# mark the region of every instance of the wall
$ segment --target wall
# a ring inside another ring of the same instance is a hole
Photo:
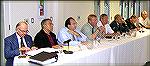
[[[38,11],[39,6],[39,2],[37,1],[15,1],[7,2],[9,1],[5,2],[4,17],[4,23],[6,32],[5,33],[5,37],[9,35],[10,35],[15,32],[15,25],[20,21],[24,19],[27,19],[29,24],[29,29],[30,33],[29,33],[33,38],[37,32],[38,32],[40,28],[41,30],[40,24],[41,20],[45,18],[48,18],[53,17],[54,29],[54,33],[57,33],[61,27],[62,28],[64,26],[64,22],[67,18],[71,16],[75,18],[78,23],[81,23],[77,25],[79,25],[80,28],[86,21],[87,23],[87,16],[92,13],[94,13],[94,2],[92,1],[49,1],[45,2],[45,15],[44,17],[40,17],[38,13],[40,11]],[[34,23],[31,23],[31,18],[34,18]],[[9,24],[10,26],[10,31],[9,28]],[[79,16],[80,18],[80,19],[78,18]]]
[[[49,10],[53,9],[49,7],[55,7],[55,9],[51,12],[46,12],[49,14],[53,14],[54,24],[55,22],[54,26],[55,24],[54,28],[55,30],[53,31],[57,34],[59,30],[63,27],[64,27],[65,20],[69,17],[73,17],[77,22],[78,23],[78,27],[81,28],[83,24],[87,22],[87,16],[92,13],[94,13],[94,2],[92,1],[57,1],[59,2],[55,1],[52,3],[56,5],[51,6],[53,5],[49,5],[53,2],[52,1],[48,1],[47,4],[47,11],[51,11]],[[48,17],[52,16],[53,15],[49,15]]]
[[[64,27],[65,20],[69,17],[73,17],[77,22],[78,24],[78,28],[81,28],[83,24],[87,22],[88,21],[87,18],[89,14],[93,14],[94,12],[94,2],[92,1],[59,1],[58,4],[59,4],[58,7],[58,12],[59,10],[58,14],[59,18],[58,16],[59,22],[58,27],[59,25],[58,29],[62,29],[60,28]]]
[[[15,27],[18,22],[22,20],[27,19],[29,24],[29,32],[30,30],[29,35],[30,33],[32,37],[33,37],[35,33],[39,30],[39,22],[40,24],[38,17],[38,13],[37,15],[38,11],[38,2],[36,1],[32,1],[34,2],[30,1],[29,2],[27,1],[19,1],[21,2],[17,1],[10,1],[12,2],[7,2],[5,3],[7,7],[5,7],[6,11],[4,13],[4,19],[5,31],[6,29],[5,33],[5,37],[14,33],[15,31]],[[34,23],[31,23],[30,20],[32,18],[34,18]],[[10,31],[8,27],[8,26],[10,25]]]

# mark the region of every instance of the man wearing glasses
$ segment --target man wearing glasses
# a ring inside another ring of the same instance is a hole
[[[20,51],[26,50],[24,51],[29,51],[31,47],[32,43],[32,37],[28,35],[27,36],[28,30],[28,24],[24,21],[19,22],[16,26],[16,32],[13,34],[9,36],[4,39],[4,55],[7,61],[6,62],[6,66],[13,66],[13,61],[15,56],[22,55],[22,52]]]

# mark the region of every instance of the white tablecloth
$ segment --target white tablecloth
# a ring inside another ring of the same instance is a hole
[[[58,62],[46,65],[46,66],[53,65],[57,65],[74,64],[78,64],[76,65],[85,64],[97,64],[97,63],[99,64],[111,66],[111,65],[115,66],[117,65],[119,66],[120,64],[122,65],[131,64],[136,65],[140,65],[138,66],[145,65],[143,64],[147,61],[150,61],[150,30],[147,30],[143,33],[141,33],[137,32],[137,36],[135,37],[130,37],[122,38],[118,40],[111,40],[113,41],[107,40],[99,40],[101,41],[99,47],[98,47],[94,49],[78,51],[79,52],[75,52],[72,54],[63,54],[59,55],[59,59]],[[28,62],[28,58],[24,58],[18,59],[17,55],[14,60],[14,66],[30,66],[37,65]],[[98,44],[98,43],[99,42],[95,43]]]

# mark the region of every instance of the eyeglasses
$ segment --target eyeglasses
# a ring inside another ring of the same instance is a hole
[[[26,33],[30,32],[27,30],[26,31],[19,29],[19,31]]]

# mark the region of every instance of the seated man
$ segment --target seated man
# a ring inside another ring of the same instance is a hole
[[[126,22],[128,27],[130,30],[135,29],[140,30],[138,28],[137,17],[134,15],[133,14],[130,18],[125,20],[125,22]]]
[[[102,27],[100,28],[104,30],[101,30],[101,34],[100,32],[102,38],[108,36],[112,36],[116,34],[117,34],[119,33],[114,33],[114,32],[108,23],[108,16],[106,14],[102,14],[101,16],[100,14],[100,22],[98,23],[99,27]]]
[[[44,19],[43,21],[42,19],[41,25],[42,29],[37,33],[34,39],[34,41],[35,47],[42,48],[50,47],[51,48],[59,48],[60,47],[57,42],[56,35],[52,32],[53,30],[53,24],[51,19]]]
[[[61,42],[59,43],[64,44],[64,42],[70,39],[72,40],[68,43],[73,46],[77,45],[81,43],[84,43],[86,40],[86,36],[80,32],[80,31],[76,29],[77,25],[77,23],[74,18],[70,17],[65,21],[65,27],[61,29],[58,33],[58,42]]]
[[[28,24],[24,21],[22,21],[20,22],[16,25],[16,32],[10,36],[6,37],[4,40],[4,55],[7,61],[6,62],[6,66],[13,66],[13,63],[14,57],[19,55],[23,53],[20,51],[26,50],[24,51],[29,51],[32,45],[32,37],[27,34],[28,32]]]
[[[87,36],[89,41],[90,41],[94,40],[98,38],[98,34],[100,31],[100,29],[97,25],[98,20],[97,22],[97,16],[93,14],[90,14],[88,17],[88,22],[82,26],[81,31],[83,34]]]
[[[123,31],[124,33],[129,32],[129,30],[126,24],[125,25],[125,21],[123,20],[121,15],[117,14],[116,16],[115,14],[114,20],[115,21],[111,22],[110,26],[113,30],[115,32],[120,32],[122,35]]]
[[[139,22],[141,26],[146,28],[150,28],[150,21],[148,17],[148,13],[146,11],[142,11],[141,13],[141,17],[139,17]]]

